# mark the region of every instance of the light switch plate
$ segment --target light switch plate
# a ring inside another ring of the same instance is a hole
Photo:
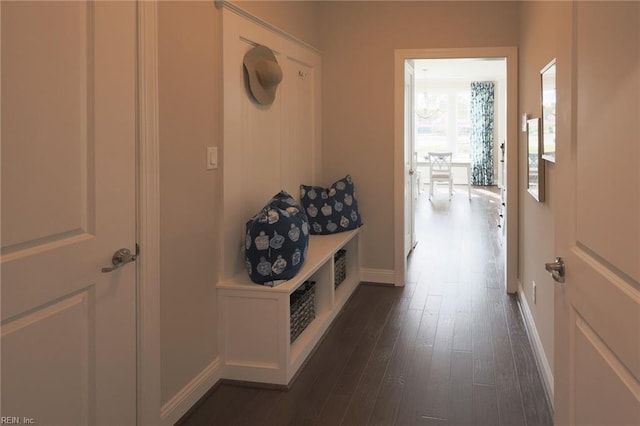
[[[217,169],[218,167],[218,158],[217,147],[208,147],[207,150],[207,170]]]

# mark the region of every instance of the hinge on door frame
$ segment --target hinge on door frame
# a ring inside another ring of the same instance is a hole
[[[135,246],[135,250],[136,256],[139,255],[140,251],[140,247],[138,243],[136,243]]]

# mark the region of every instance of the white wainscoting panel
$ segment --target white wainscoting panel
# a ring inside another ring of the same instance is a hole
[[[226,3],[222,4],[223,28],[223,120],[224,124],[222,158],[223,180],[223,209],[222,220],[223,244],[220,280],[229,279],[245,268],[241,245],[244,240],[245,224],[254,215],[280,190],[285,190],[299,200],[299,184],[319,184],[320,166],[320,54],[306,44],[297,42],[268,25],[258,25],[256,18],[248,19]],[[275,101],[270,105],[262,105],[255,102],[247,89],[243,66],[244,54],[258,44],[265,45],[272,50],[283,72],[283,79],[277,89]]]

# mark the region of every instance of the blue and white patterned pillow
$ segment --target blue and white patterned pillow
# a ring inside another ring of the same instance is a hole
[[[245,256],[247,269],[252,282],[274,286],[276,281],[292,279],[302,267],[307,254],[309,238],[309,225],[306,214],[295,200],[285,190],[277,194],[263,207],[259,213],[246,223]]]
[[[358,207],[352,176],[348,175],[346,177],[335,182],[331,187],[326,189],[321,187],[304,185],[300,186],[301,203],[307,215],[311,228],[310,230],[311,234],[330,234],[355,229],[361,226],[362,222]]]

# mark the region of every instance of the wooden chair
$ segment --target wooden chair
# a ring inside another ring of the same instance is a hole
[[[453,178],[451,165],[452,159],[452,152],[446,152],[441,153],[433,152],[429,152],[428,157],[430,165],[430,193],[429,198],[433,198],[435,184],[439,182],[447,182],[449,185],[449,198],[450,200],[453,193]]]

